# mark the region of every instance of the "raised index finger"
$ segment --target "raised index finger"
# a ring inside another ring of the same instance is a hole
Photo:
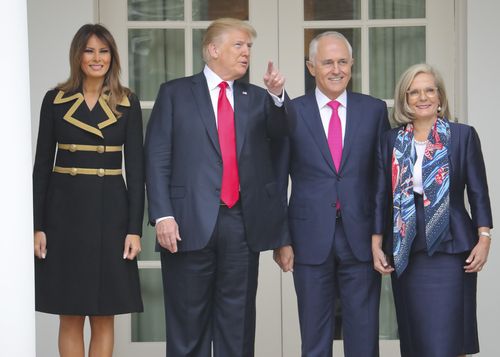
[[[268,64],[267,70],[267,74],[271,75],[274,69],[273,61],[269,61]]]

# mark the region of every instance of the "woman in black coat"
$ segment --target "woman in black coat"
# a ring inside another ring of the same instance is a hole
[[[374,230],[372,249],[375,269],[383,274],[392,273],[393,289],[403,357],[454,357],[478,352],[476,313],[476,276],[486,263],[490,246],[492,218],[485,168],[478,135],[472,126],[449,122],[449,110],[444,84],[439,74],[429,65],[419,64],[411,67],[403,73],[396,87],[393,120],[401,126],[386,133],[381,139],[379,151]],[[470,215],[464,201],[464,190],[467,190]]]
[[[81,27],[75,35],[71,44],[70,55],[71,74],[68,80],[46,93],[42,106],[33,178],[34,192],[34,232],[35,270],[36,311],[60,315],[59,348],[61,356],[84,356],[83,328],[85,317],[89,316],[92,335],[89,350],[89,356],[112,356],[114,315],[143,311],[136,257],[140,253],[144,199],[144,180],[141,109],[137,97],[119,83],[120,65],[115,40],[104,26],[87,24]],[[122,174],[122,152],[124,158],[126,183]]]

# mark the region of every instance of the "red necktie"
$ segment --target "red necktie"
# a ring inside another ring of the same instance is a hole
[[[328,133],[328,143],[334,164],[338,173],[342,156],[342,128],[339,115],[338,114],[338,108],[341,104],[337,101],[331,101],[327,104],[332,108],[332,112],[329,124]],[[340,203],[337,198],[336,205],[336,209],[339,210],[340,208]]]
[[[338,114],[338,109],[341,104],[337,101],[331,101],[327,104],[332,108],[332,112],[329,124],[328,133],[328,143],[334,164],[337,171],[339,171],[342,154],[342,128],[340,118]]]
[[[222,82],[219,84],[220,90],[218,100],[217,118],[218,120],[218,133],[223,165],[223,171],[221,192],[220,199],[230,208],[235,205],[239,198],[239,178],[236,151],[236,143],[234,119],[234,113],[230,103],[227,98],[226,94],[227,82]]]

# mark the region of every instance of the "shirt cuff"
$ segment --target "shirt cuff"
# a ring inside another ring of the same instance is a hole
[[[157,221],[155,223],[157,224],[162,221],[168,219],[174,219],[174,216],[164,216],[166,217],[161,217],[155,220]]]
[[[268,90],[267,90],[268,92],[271,96],[274,102],[274,104],[278,107],[282,107],[284,102],[284,97],[285,91],[283,88],[283,91],[280,97],[277,96],[272,93]]]

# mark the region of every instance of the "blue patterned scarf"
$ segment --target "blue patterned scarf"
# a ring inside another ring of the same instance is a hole
[[[447,230],[449,225],[449,170],[448,147],[450,136],[450,129],[449,122],[444,118],[438,118],[429,134],[422,165],[422,174],[426,241],[428,254],[432,255],[440,242],[440,239]],[[413,167],[416,160],[416,154],[414,142],[413,124],[409,123],[399,131],[394,145],[392,157],[393,221],[393,250],[395,270],[398,276],[402,274],[408,264],[412,243],[416,235],[416,214],[413,190]]]

